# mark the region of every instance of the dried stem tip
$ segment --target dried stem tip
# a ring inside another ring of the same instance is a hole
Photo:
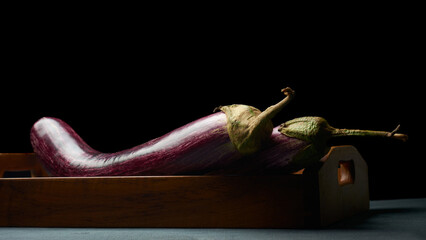
[[[408,140],[408,136],[406,134],[396,133],[399,130],[400,126],[399,124],[394,130],[390,132],[382,131],[363,130],[353,129],[333,129],[332,132],[332,137],[347,136],[379,136],[392,138],[404,141],[404,142]]]

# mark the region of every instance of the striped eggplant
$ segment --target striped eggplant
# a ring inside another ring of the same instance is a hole
[[[269,140],[273,127],[271,120],[289,101],[295,95],[292,89],[286,88],[281,91],[287,96],[283,100],[262,112],[254,107],[243,105],[234,105],[219,107],[221,111],[192,122],[165,135],[133,148],[115,153],[102,153],[95,150],[85,143],[70,126],[61,120],[54,118],[46,117],[39,120],[34,124],[31,130],[31,143],[35,152],[51,175],[56,176],[102,176],[125,175],[169,175],[193,173],[198,173],[225,167],[241,157],[258,151]]]
[[[52,118],[43,118],[36,122],[31,130],[31,142],[34,150],[41,160],[48,171],[54,176],[106,176],[129,175],[164,175],[213,173],[220,174],[250,174],[293,171],[317,164],[328,151],[327,140],[332,137],[347,136],[376,136],[389,137],[406,141],[407,135],[396,133],[399,127],[391,132],[362,130],[337,129],[330,126],[325,119],[318,117],[305,117],[293,119],[273,128],[271,120],[294,96],[294,91],[288,88],[282,90],[286,96],[283,100],[262,112],[254,107],[243,105],[233,105],[217,108],[222,111],[215,113],[190,123],[165,135],[130,149],[115,153],[102,153],[93,149],[82,140],[69,125],[58,119]]]
[[[384,137],[407,141],[409,136],[400,133],[396,133],[400,128],[399,124],[396,129],[391,132],[353,129],[340,129],[330,126],[324,118],[307,116],[298,118],[288,121],[273,129],[271,136],[270,141],[266,143],[264,148],[258,152],[241,160],[225,171],[221,171],[221,173],[240,174],[278,174],[294,172],[304,168],[321,164],[321,159],[329,152],[330,148],[326,143],[330,138],[347,136],[376,137]]]

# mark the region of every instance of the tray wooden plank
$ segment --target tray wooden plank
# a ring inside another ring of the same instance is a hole
[[[115,177],[93,178],[53,178],[19,179],[4,180],[0,180],[0,190],[3,194],[3,199],[0,209],[3,217],[0,218],[0,225],[19,226],[91,227],[254,227],[295,227],[304,225],[303,205],[301,176],[294,176],[282,177],[230,177],[208,176],[152,177]],[[292,198],[287,197],[288,192],[293,194]],[[289,191],[285,192],[281,190],[283,186]]]

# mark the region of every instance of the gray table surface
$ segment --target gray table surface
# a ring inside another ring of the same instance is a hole
[[[154,229],[132,228],[64,228],[0,228],[0,239],[15,240],[13,239],[28,240],[73,239],[71,240],[90,239],[114,240],[135,239],[201,239],[205,240],[212,239],[230,239],[234,240],[267,239],[325,239],[329,240],[334,239],[373,239],[377,240],[382,239],[426,239],[426,199],[400,199],[396,200],[389,200],[371,201],[370,212],[356,216],[333,225],[324,229]]]

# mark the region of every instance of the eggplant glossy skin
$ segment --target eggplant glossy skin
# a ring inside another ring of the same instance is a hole
[[[35,152],[39,157],[45,167],[52,176],[104,176],[135,175],[172,175],[190,173],[198,173],[224,167],[242,157],[230,140],[226,127],[227,120],[224,112],[218,112],[192,122],[165,135],[130,149],[114,153],[102,153],[95,150],[85,143],[81,137],[67,124],[60,119],[45,117],[36,122],[31,130],[31,143]]]

